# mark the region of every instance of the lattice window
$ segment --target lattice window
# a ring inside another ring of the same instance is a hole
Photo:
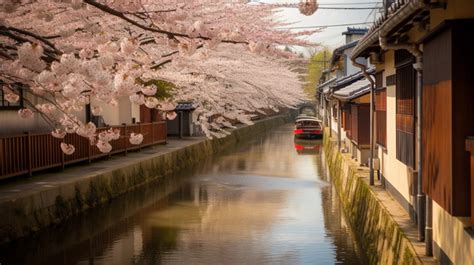
[[[387,123],[386,118],[386,108],[387,110],[386,101],[386,89],[384,88],[376,91],[375,94],[376,126],[376,142],[381,145],[385,147],[387,146],[387,140],[386,142],[387,136],[386,127]]]
[[[396,74],[396,116],[397,158],[399,160],[410,167],[414,168],[415,164],[415,114],[416,104],[415,96],[416,78],[416,73],[412,66],[411,60],[404,58],[406,63],[397,67]]]

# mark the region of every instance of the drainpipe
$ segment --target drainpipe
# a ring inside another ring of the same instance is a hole
[[[337,110],[337,116],[338,122],[337,135],[338,133],[337,137],[338,151],[341,151],[341,111],[340,104],[338,101]]]
[[[369,183],[372,187],[374,184],[374,169],[373,165],[374,155],[375,144],[374,123],[374,98],[375,82],[367,71],[367,66],[356,61],[356,58],[352,59],[351,59],[354,66],[359,67],[362,71],[364,76],[368,79],[371,84],[370,95],[370,151],[369,172],[370,172],[369,179]]]
[[[419,241],[425,241],[425,254],[428,256],[432,256],[432,205],[431,199],[424,194],[422,190],[422,159],[423,155],[421,133],[422,135],[422,95],[423,97],[422,90],[423,83],[422,74],[423,67],[422,60],[422,53],[417,45],[408,43],[402,44],[391,45],[387,43],[387,40],[382,34],[379,38],[380,45],[383,50],[397,50],[404,49],[410,52],[414,56],[416,57],[416,62],[413,66],[417,73],[416,93],[417,95],[417,141],[418,157],[417,166],[418,170],[417,179],[417,221],[419,237]]]
[[[328,120],[329,134],[330,139],[332,136],[332,101],[330,98],[328,101],[328,109],[327,107],[328,115]]]

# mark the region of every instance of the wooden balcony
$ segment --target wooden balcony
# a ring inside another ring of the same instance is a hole
[[[98,132],[112,128],[116,128],[120,129],[121,138],[110,142],[113,150],[109,153],[101,153],[95,145],[90,145],[89,140],[76,134],[69,134],[62,140],[55,138],[49,133],[26,133],[21,135],[11,136],[0,136],[0,179],[4,179],[20,175],[30,175],[37,171],[52,168],[63,168],[67,165],[85,161],[90,162],[95,159],[121,153],[127,153],[128,151],[140,149],[147,146],[164,143],[166,142],[166,122],[160,120],[160,122],[115,126],[98,129]],[[143,142],[139,145],[131,145],[127,136],[132,132],[137,133],[142,133],[144,137]],[[74,145],[76,151],[71,155],[65,155],[60,148],[60,143],[63,142]]]

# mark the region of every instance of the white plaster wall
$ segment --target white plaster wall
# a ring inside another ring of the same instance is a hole
[[[346,75],[351,75],[356,73],[360,71],[360,68],[356,67],[352,64],[351,57],[352,52],[353,48],[351,48],[344,51],[345,63],[346,71]]]
[[[469,222],[469,218],[463,218],[453,217],[434,201],[433,202],[433,239],[436,243],[450,259],[455,264],[474,264],[474,240],[464,229]],[[439,253],[435,253],[435,255],[439,255]]]
[[[118,106],[113,106],[106,104],[101,103],[103,110],[102,115],[106,124],[111,125],[121,125],[122,123],[131,124],[134,117],[139,123],[140,113],[139,105],[133,104],[130,101],[127,97],[118,99]]]
[[[131,124],[132,122],[132,108],[131,106],[132,104],[128,98],[120,98],[118,102],[118,109],[119,113],[118,120],[119,123],[118,124],[126,123],[127,124]]]
[[[52,128],[40,115],[36,114],[30,119],[23,119],[19,118],[18,114],[18,110],[0,110],[0,135],[14,135],[21,134],[25,132],[49,132]],[[30,103],[34,105],[38,104],[45,103],[45,101],[35,96],[29,94],[25,97]],[[81,111],[72,113],[81,121],[85,122],[85,111],[83,110]],[[27,107],[29,106],[26,102],[25,105]]]
[[[99,104],[102,108],[103,109],[101,117],[102,116],[104,120],[104,122],[108,125],[118,125],[120,124],[119,119],[120,112],[119,111],[119,105],[115,106],[112,106],[108,104],[102,103],[100,104]]]

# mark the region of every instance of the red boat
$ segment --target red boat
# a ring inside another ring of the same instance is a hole
[[[315,118],[309,117],[305,116],[307,117],[300,117],[296,119],[294,133],[295,138],[304,139],[321,139],[323,135],[323,133],[321,121]]]

